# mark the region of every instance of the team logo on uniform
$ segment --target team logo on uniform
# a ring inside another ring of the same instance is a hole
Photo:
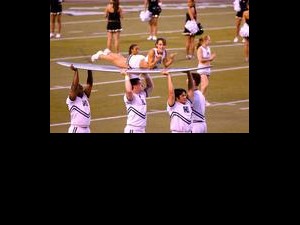
[[[84,106],[88,106],[88,102],[86,100],[82,100],[82,105]]]
[[[190,113],[189,108],[188,106],[183,106],[183,109],[185,113]]]
[[[143,105],[146,105],[146,102],[145,101],[141,96],[140,94],[139,97],[140,98]]]

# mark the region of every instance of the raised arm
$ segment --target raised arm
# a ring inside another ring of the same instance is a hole
[[[193,103],[194,98],[194,94],[195,84],[194,82],[190,71],[187,72],[188,90],[187,95],[188,93],[188,99],[192,101]]]
[[[130,81],[130,77],[128,73],[127,73],[125,69],[123,69],[122,71],[121,69],[121,74],[124,75],[125,79],[125,90],[126,98],[130,101],[134,100],[133,99],[133,95],[132,86]]]
[[[87,71],[88,75],[87,78],[86,86],[84,90],[84,91],[88,98],[90,97],[91,92],[93,85],[93,78],[92,71],[90,70]]]
[[[77,90],[79,83],[79,78],[78,69],[73,66],[73,64],[71,64],[70,69],[74,71],[73,82],[72,80],[71,88],[69,94],[69,96],[70,100],[74,101],[76,99],[77,95]]]
[[[167,76],[168,92],[168,99],[167,101],[169,106],[173,106],[175,103],[175,96],[173,84],[171,74],[169,72],[165,71],[163,71],[163,75],[166,75]]]
[[[143,78],[144,77],[146,84],[146,88],[145,86],[144,91],[146,91],[147,95],[147,97],[151,95],[149,94],[151,94],[154,87],[154,84],[152,79],[150,75],[148,74],[142,74]]]

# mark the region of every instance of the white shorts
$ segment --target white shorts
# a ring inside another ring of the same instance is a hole
[[[178,131],[172,130],[171,133],[192,133],[192,131]]]
[[[211,72],[211,68],[205,68],[201,69],[201,66],[200,68],[198,64],[198,66],[199,70],[198,68],[197,73],[199,73],[201,75],[205,75],[209,76]]]
[[[193,122],[192,125],[192,133],[207,133],[207,126],[206,122]]]
[[[145,56],[141,55],[132,55],[129,60],[128,65],[132,68],[139,68],[140,62],[145,59]]]
[[[80,127],[76,125],[71,125],[68,130],[68,133],[90,133],[90,128],[89,126],[85,127]]]
[[[140,127],[136,127],[128,125],[124,128],[124,133],[145,133],[145,128]]]

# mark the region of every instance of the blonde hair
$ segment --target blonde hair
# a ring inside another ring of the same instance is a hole
[[[200,37],[196,47],[197,50],[203,43],[203,42],[210,38],[210,36],[209,35],[205,35],[201,37]]]

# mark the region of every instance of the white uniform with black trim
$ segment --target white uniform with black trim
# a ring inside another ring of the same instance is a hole
[[[161,60],[158,61],[154,67],[155,68],[159,68],[163,61],[166,57],[167,53],[165,49],[162,53],[162,55]],[[159,55],[158,50],[157,48],[153,48],[155,55],[155,57],[158,57],[160,54]],[[148,54],[145,58],[145,61],[148,62]]]
[[[124,133],[145,133],[146,124],[147,120],[147,108],[146,99],[147,95],[146,91],[141,91],[141,93],[137,94],[133,93],[133,100],[131,101],[130,102],[127,98],[125,93],[124,98],[124,100],[127,111],[127,121],[126,126],[124,130]]]
[[[82,98],[77,96],[75,100],[73,102],[68,96],[66,100],[66,103],[70,112],[71,121],[71,125],[68,130],[68,133],[90,133],[90,127],[89,129],[91,119],[91,115],[90,106],[87,95],[84,92]]]
[[[198,68],[197,73],[199,73],[201,75],[203,74],[209,76],[211,72],[211,68],[207,68],[201,69],[202,67],[206,67],[210,65],[211,64],[205,64],[199,63],[198,66],[199,70]],[[206,46],[206,48],[202,46],[199,47],[202,49],[202,58],[205,59],[209,59],[211,56],[211,51],[209,46]]]
[[[176,100],[173,106],[169,106],[168,102],[167,104],[167,110],[170,116],[170,129],[172,133],[191,133],[192,129],[192,124],[191,126],[192,120],[192,102],[188,99],[185,105],[177,101]]]
[[[129,67],[129,69],[137,69],[141,67],[139,66],[141,61],[146,59],[144,55],[129,55],[127,59],[127,63]],[[139,77],[139,74],[131,74],[133,73],[130,74],[131,78],[135,78]]]
[[[140,68],[139,65],[141,61],[145,59],[145,56],[143,55],[130,55],[129,57],[128,55],[127,62],[128,66],[129,64],[129,68],[136,69],[136,68]]]
[[[205,111],[206,103],[205,98],[201,91],[199,90],[195,90],[194,93],[194,98],[192,110],[192,133],[207,133],[207,126],[205,116]]]

